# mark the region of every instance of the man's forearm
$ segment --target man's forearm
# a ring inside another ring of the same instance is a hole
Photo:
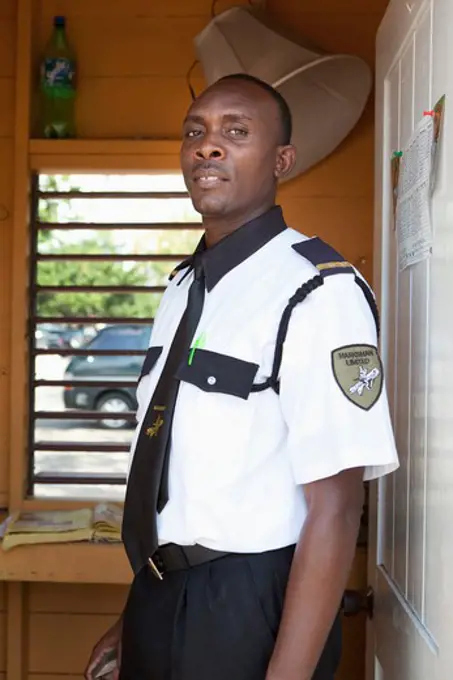
[[[348,513],[324,514],[316,517],[308,515],[295,554],[286,593],[284,609],[276,644],[265,680],[311,680],[334,620],[339,608],[354,556],[360,520],[360,516],[355,512]]]

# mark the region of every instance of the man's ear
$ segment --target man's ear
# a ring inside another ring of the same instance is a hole
[[[296,150],[294,146],[290,145],[286,145],[278,147],[276,162],[274,173],[276,179],[280,180],[289,175],[294,167],[296,160]]]

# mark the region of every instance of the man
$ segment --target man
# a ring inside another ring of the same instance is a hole
[[[155,322],[152,341],[138,388],[137,432],[125,506],[123,537],[135,576],[122,620],[104,637],[93,652],[86,678],[106,653],[121,649],[120,680],[333,680],[340,656],[340,605],[354,555],[363,502],[363,482],[394,470],[398,465],[378,352],[374,299],[366,284],[341,257],[318,239],[309,239],[287,227],[276,201],[277,184],[293,167],[296,151],[291,145],[291,117],[285,101],[268,85],[245,76],[230,76],[209,87],[191,106],[185,122],[180,163],[194,206],[202,214],[205,235],[193,257],[178,268],[167,288]]]

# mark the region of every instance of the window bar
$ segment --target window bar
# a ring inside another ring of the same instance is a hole
[[[134,191],[124,191],[120,192],[116,191],[51,191],[41,191],[38,196],[42,199],[113,199],[119,198],[124,199],[156,199],[167,200],[172,199],[187,198],[189,194],[185,191],[171,192],[156,192]]]
[[[183,259],[188,255],[174,254],[123,254],[119,255],[115,254],[82,254],[73,253],[69,254],[39,254],[37,257],[39,261],[124,261],[165,262]]]
[[[99,350],[64,348],[49,349],[35,349],[33,353],[36,355],[48,355],[71,356],[127,356],[145,356],[146,351],[140,350]],[[64,317],[61,318],[65,321]]]
[[[68,286],[45,286],[35,285],[36,292],[88,292],[93,291],[97,293],[105,292],[128,293],[136,293],[140,292],[149,293],[159,293],[164,292],[165,289],[160,286],[104,286],[100,285],[86,286],[80,286],[76,285]],[[117,258],[117,261],[122,261],[121,258]],[[130,322],[134,321],[131,317]]]
[[[59,452],[63,451],[98,452],[127,452],[130,448],[130,444],[118,443],[98,442],[94,443],[90,442],[66,442],[42,441],[35,444],[35,450],[44,451],[54,451]],[[108,416],[110,419],[110,414]]]
[[[77,420],[88,420],[86,421],[103,419],[116,420],[124,420],[133,421],[136,416],[132,413],[109,413],[102,416],[98,411],[87,411],[68,410],[64,411],[35,411],[32,416],[33,420],[43,419],[62,420],[70,419]]]
[[[121,317],[101,316],[97,317],[89,316],[66,316],[64,319],[66,323],[72,323],[84,325],[90,324],[94,322],[108,324],[114,323],[119,324],[131,324],[131,317]],[[61,322],[62,318],[61,316],[35,316],[35,324],[44,323],[53,323],[57,324]],[[154,319],[150,317],[133,317],[133,324],[153,324]]]
[[[53,485],[57,484],[68,485],[78,484],[93,485],[101,484],[108,486],[123,486],[126,482],[126,476],[121,474],[111,474],[107,476],[103,473],[93,473],[89,474],[81,473],[71,473],[71,475],[64,473],[37,473],[35,477],[35,483]]]
[[[34,387],[70,387],[74,386],[74,380],[56,380],[38,379],[34,381]],[[77,387],[103,387],[107,384],[105,380],[85,380],[77,379]],[[121,385],[125,387],[136,387],[136,381],[129,381],[125,380],[121,381]]]
[[[166,223],[102,223],[80,222],[66,222],[62,223],[54,222],[45,222],[37,221],[37,228],[40,230],[95,230],[100,231],[104,230],[111,231],[120,228],[126,230],[143,230],[158,231],[185,230],[202,231],[202,224],[198,222]]]

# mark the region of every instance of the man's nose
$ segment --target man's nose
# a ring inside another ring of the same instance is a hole
[[[225,154],[223,147],[218,143],[215,140],[212,136],[205,136],[195,152],[195,156],[199,159],[205,160],[214,159],[220,159],[224,158]]]

